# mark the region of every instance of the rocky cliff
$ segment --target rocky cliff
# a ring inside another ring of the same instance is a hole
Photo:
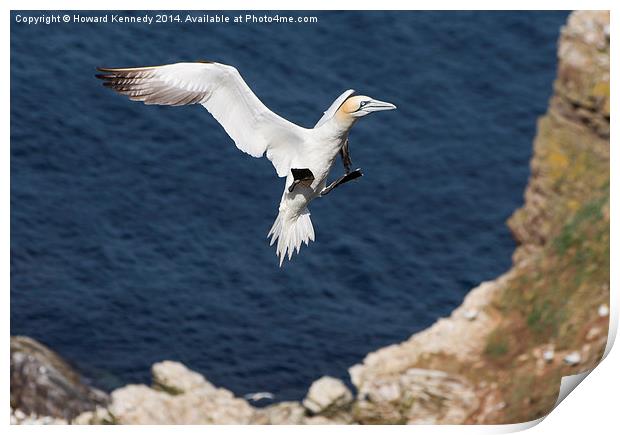
[[[166,362],[153,365],[153,386],[130,385],[112,392],[109,403],[89,403],[89,410],[77,416],[69,415],[75,423],[237,423],[241,424],[398,423],[511,423],[532,420],[549,412],[557,397],[561,377],[591,369],[600,360],[607,340],[609,288],[609,12],[574,12],[561,32],[558,51],[558,73],[548,111],[539,121],[524,206],[515,212],[508,223],[518,243],[509,272],[472,290],[454,313],[406,341],[373,352],[349,371],[357,391],[354,396],[339,380],[326,377],[313,383],[304,402],[286,402],[258,409],[224,389],[216,388],[200,375],[178,363]],[[29,421],[28,413],[47,409],[45,403],[31,404],[25,413],[12,399],[12,422]],[[12,381],[11,391],[27,387]]]
[[[11,387],[10,402],[12,414],[15,418],[19,417],[23,418],[27,415],[48,417],[41,421],[47,422],[71,420],[83,412],[93,410],[100,406],[105,406],[108,402],[107,394],[88,386],[77,372],[57,354],[38,342],[28,337],[16,336],[10,339],[10,383]]]
[[[452,315],[406,341],[369,354],[362,363],[349,370],[358,393],[354,409],[355,420],[364,423],[384,422],[401,423],[508,423],[528,421],[545,415],[556,401],[561,376],[581,372],[593,367],[601,358],[607,339],[609,287],[609,12],[573,12],[561,33],[558,51],[558,73],[548,111],[539,121],[524,206],[515,212],[508,223],[519,245],[513,256],[513,267],[505,274],[472,290]],[[427,370],[424,380],[419,374],[419,369]]]

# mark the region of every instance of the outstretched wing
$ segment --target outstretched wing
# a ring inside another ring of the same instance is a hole
[[[292,161],[301,151],[305,129],[288,121],[269,110],[252,91],[234,67],[213,62],[196,62],[132,68],[97,68],[103,73],[96,76],[104,81],[104,85],[136,101],[141,101],[146,104],[173,105],[202,104],[223,127],[239,149],[255,157],[261,157],[264,153],[275,167],[277,174],[281,177],[287,176],[290,170]]]

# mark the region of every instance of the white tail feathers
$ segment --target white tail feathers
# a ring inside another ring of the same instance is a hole
[[[277,254],[280,260],[280,267],[282,266],[284,259],[288,254],[289,261],[292,257],[294,251],[299,252],[302,242],[308,245],[309,241],[314,241],[315,235],[309,211],[306,207],[298,217],[289,217],[286,210],[280,211],[267,237],[271,237],[270,245],[272,245],[277,241]]]

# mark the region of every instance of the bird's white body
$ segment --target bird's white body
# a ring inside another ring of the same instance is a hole
[[[292,168],[309,168],[315,178],[309,186],[299,185],[290,193],[289,189],[294,180],[292,172],[287,175],[283,193],[279,207],[279,213],[273,226],[268,235],[272,237],[272,245],[277,239],[278,243],[277,248],[281,264],[286,254],[290,259],[295,249],[299,251],[302,243],[313,241],[315,236],[308,208],[308,204],[320,195],[326,186],[328,175],[336,159],[346,140],[351,126],[336,117],[333,117],[323,125],[305,131],[301,153],[292,162]]]
[[[348,137],[349,130],[359,118],[373,111],[395,109],[393,105],[361,96],[351,97],[354,91],[348,90],[335,100],[313,129],[304,128],[290,122],[270,111],[254,94],[234,67],[212,62],[182,63],[152,67],[126,68],[99,68],[107,74],[97,76],[105,80],[105,85],[130,98],[148,104],[177,105],[202,104],[224,128],[239,149],[255,157],[260,157],[264,154],[273,164],[278,175],[286,179],[277,217],[269,233],[271,244],[277,242],[277,253],[280,258],[280,266],[287,255],[290,260],[294,251],[299,251],[302,243],[313,241],[315,236],[307,205],[324,191],[329,172]],[[295,170],[309,170],[312,176],[300,184],[293,174]]]

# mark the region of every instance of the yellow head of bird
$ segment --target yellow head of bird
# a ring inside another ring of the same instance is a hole
[[[346,117],[360,118],[372,112],[397,109],[395,105],[387,102],[380,101],[364,95],[357,95],[349,98],[344,102],[338,110],[338,115]]]

